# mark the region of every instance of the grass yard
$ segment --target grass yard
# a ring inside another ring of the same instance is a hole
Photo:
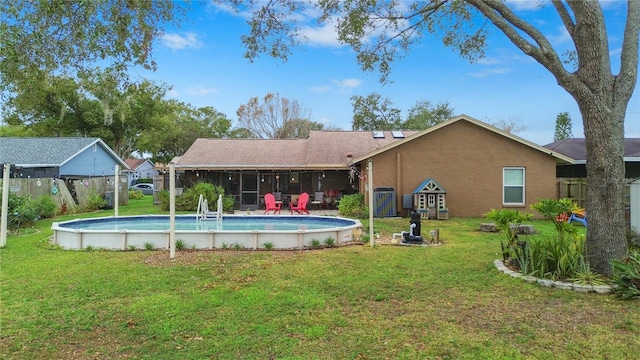
[[[9,236],[8,246],[0,251],[1,300],[0,353],[6,359],[406,359],[636,359],[640,353],[640,304],[636,301],[618,301],[611,295],[585,294],[542,287],[517,280],[497,271],[491,263],[500,256],[500,234],[478,232],[481,219],[453,219],[446,221],[422,221],[422,235],[438,226],[442,247],[354,246],[308,251],[178,251],[176,259],[170,261],[168,251],[62,251],[47,245],[52,220],[38,221],[35,232]],[[120,208],[121,215],[161,213],[151,202],[151,196]],[[374,220],[376,230],[386,235],[408,229],[409,220]],[[551,225],[534,221],[536,229],[553,232]],[[113,212],[97,212],[83,216],[107,216]],[[77,217],[64,216],[55,221]]]

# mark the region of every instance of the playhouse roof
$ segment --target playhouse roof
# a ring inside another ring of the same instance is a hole
[[[421,193],[446,193],[446,190],[433,179],[432,178],[428,178],[420,184],[416,188],[413,192],[414,194]]]

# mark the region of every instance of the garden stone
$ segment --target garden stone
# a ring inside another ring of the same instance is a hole
[[[493,223],[481,223],[480,226],[480,230],[483,232],[498,232],[497,226]]]
[[[613,289],[611,286],[605,285],[600,285],[596,286],[593,286],[593,289],[596,293],[601,294],[606,294],[611,293]]]
[[[573,284],[565,282],[559,281],[555,281],[554,283],[553,281],[553,286],[559,289],[569,290],[572,289]]]
[[[578,292],[593,292],[594,290],[592,285],[574,284],[573,289]]]
[[[553,285],[553,281],[552,280],[544,279],[537,279],[537,283],[541,285],[541,286],[550,287]]]
[[[504,261],[499,260],[495,260],[494,262],[494,266],[499,270],[504,272],[505,270],[506,269],[507,269],[503,262]]]

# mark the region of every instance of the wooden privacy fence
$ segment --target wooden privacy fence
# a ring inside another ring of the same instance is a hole
[[[559,199],[566,198],[570,199],[580,207],[582,208],[586,208],[586,179],[582,178],[557,178],[557,198]]]
[[[572,199],[580,208],[586,208],[586,200],[587,196],[586,191],[586,178],[557,178],[557,195],[558,199],[565,198]],[[630,184],[634,179],[626,179],[625,202],[625,206],[627,209],[630,205]]]
[[[34,199],[44,196],[50,196],[55,202],[57,207],[61,208],[63,204],[66,206],[68,211],[75,211],[78,207],[67,187],[63,179],[41,178],[9,178],[9,186],[10,192],[20,196],[29,196]]]
[[[71,181],[71,191],[73,191],[77,200],[79,206],[82,208],[86,207],[91,194],[97,194],[106,199],[106,192],[111,192],[113,196],[114,188],[114,176],[106,176],[105,177],[101,177],[81,179]],[[124,205],[128,204],[128,182],[127,177],[120,175],[119,194],[119,204]]]
[[[68,212],[74,212],[87,206],[90,194],[94,193],[105,198],[105,193],[109,191],[114,192],[114,177],[112,176],[70,180],[46,178],[9,178],[9,185],[10,192],[20,196],[30,196],[35,199],[44,196],[50,196],[59,208],[66,206]],[[120,176],[119,199],[119,204],[124,205],[128,204],[128,189],[126,176]]]

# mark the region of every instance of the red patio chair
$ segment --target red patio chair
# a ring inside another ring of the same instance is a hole
[[[307,205],[309,201],[309,194],[305,192],[303,192],[299,197],[297,203],[297,204],[290,203],[290,211],[292,215],[294,211],[295,211],[300,214],[304,213],[309,214],[309,212],[307,209]]]
[[[274,215],[276,212],[279,214],[281,210],[282,202],[276,202],[275,197],[272,193],[268,193],[264,195],[265,205],[265,209],[264,214],[268,214],[272,210]]]

